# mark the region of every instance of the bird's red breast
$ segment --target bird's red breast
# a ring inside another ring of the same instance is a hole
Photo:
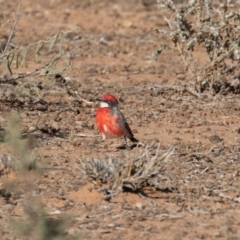
[[[111,137],[119,137],[124,135],[125,133],[125,129],[122,125],[120,121],[121,120],[118,116],[111,113],[111,109],[107,107],[101,108],[102,107],[98,108],[96,115],[96,123],[98,128],[100,132]]]

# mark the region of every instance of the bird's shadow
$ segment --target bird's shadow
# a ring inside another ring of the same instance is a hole
[[[124,145],[118,146],[117,149],[120,150],[131,150],[135,148],[136,146],[137,148],[137,144],[133,144],[130,146],[129,146],[125,144]]]

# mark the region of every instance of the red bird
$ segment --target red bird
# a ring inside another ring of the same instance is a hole
[[[118,107],[118,101],[115,96],[114,96],[110,94],[105,94],[101,99],[97,99],[100,101],[100,106],[97,110],[96,117],[96,123],[99,130],[103,135],[103,140],[105,140],[107,135],[107,137],[119,137],[124,136],[125,141],[126,141],[126,137],[130,139],[133,142],[139,142],[134,136],[124,116]]]

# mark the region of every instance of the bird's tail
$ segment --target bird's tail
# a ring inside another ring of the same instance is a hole
[[[139,140],[138,140],[133,136],[132,135],[129,139],[133,142],[139,142]]]

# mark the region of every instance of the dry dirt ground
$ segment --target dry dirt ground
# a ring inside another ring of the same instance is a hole
[[[155,6],[144,6],[141,1],[133,0],[82,0],[47,0],[38,1],[21,0],[20,19],[16,27],[16,32],[10,47],[14,48],[28,45],[35,42],[48,39],[61,32],[68,32],[62,44],[61,51],[66,52],[72,51],[68,57],[73,61],[71,66],[57,75],[53,73],[66,65],[65,58],[54,68],[46,70],[42,68],[59,54],[59,39],[48,54],[49,43],[44,44],[36,59],[36,51],[30,48],[25,61],[18,69],[12,67],[12,77],[7,70],[5,63],[0,65],[1,77],[0,126],[3,132],[8,129],[10,112],[18,112],[21,118],[22,142],[31,133],[30,148],[38,154],[36,170],[22,171],[1,166],[0,179],[0,239],[37,239],[42,234],[41,219],[44,219],[46,225],[51,225],[52,233],[63,230],[64,237],[80,239],[240,239],[240,233],[240,185],[239,96],[230,94],[211,96],[206,93],[199,97],[183,89],[189,82],[184,77],[183,66],[177,52],[165,51],[158,57],[153,57],[153,52],[169,40],[151,30],[167,26],[161,13]],[[163,169],[156,177],[154,187],[147,187],[142,191],[133,193],[128,189],[111,198],[106,198],[105,184],[101,183],[99,179],[91,179],[81,171],[82,162],[90,161],[94,158],[103,160],[128,161],[149,150],[149,155],[155,156],[158,143],[161,143],[157,158],[174,145],[174,153],[163,164]],[[136,137],[149,148],[139,146],[128,150],[119,148],[124,139],[108,139],[103,143],[95,126],[96,98],[107,92],[117,95],[120,102],[120,108],[125,115]],[[1,35],[9,35],[13,26],[12,13],[16,12],[18,1],[1,1],[1,21],[6,23],[1,26]],[[2,142],[1,146],[2,161],[13,152]],[[45,234],[43,239],[63,239]],[[60,220],[67,224],[59,230]],[[204,61],[199,51],[200,61]],[[20,228],[25,231],[18,231],[14,228]],[[45,70],[39,75],[39,69]]]

